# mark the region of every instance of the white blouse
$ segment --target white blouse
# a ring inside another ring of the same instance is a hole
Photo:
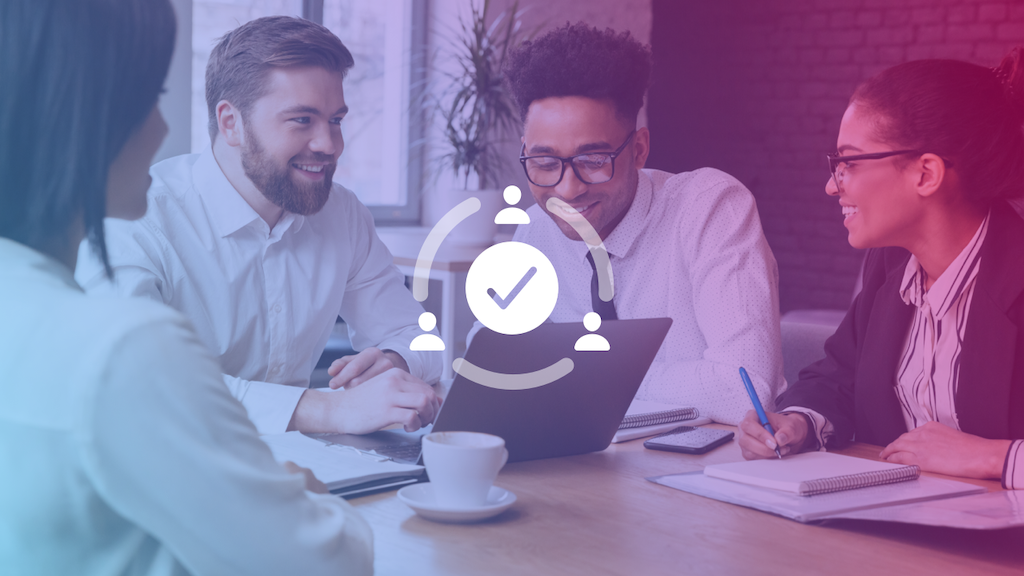
[[[273,458],[239,404],[223,384],[216,363],[179,314],[164,306],[143,300],[85,296],[63,264],[17,243],[0,237],[0,570],[7,574],[344,574],[370,574],[373,567],[372,534],[368,525],[350,505],[336,497],[305,492],[303,476],[286,472]]]

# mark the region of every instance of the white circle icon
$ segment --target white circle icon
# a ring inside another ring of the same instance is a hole
[[[435,315],[429,312],[423,312],[420,316],[418,320],[419,327],[425,332],[429,332],[436,327],[436,319]]]
[[[519,242],[510,241],[497,244],[487,249],[476,258],[468,272],[466,282],[466,293],[468,304],[478,320],[493,331],[507,335],[516,335],[529,332],[544,322],[555,308],[558,292],[558,282],[554,267],[544,254],[532,246]]]
[[[503,197],[506,203],[510,205],[514,205],[518,204],[521,199],[522,195],[521,191],[518,187],[514,185],[510,185],[505,188],[503,192]]]

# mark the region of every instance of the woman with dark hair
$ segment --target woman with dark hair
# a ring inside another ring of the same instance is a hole
[[[103,217],[135,219],[145,214],[148,166],[168,129],[155,106],[174,50],[175,18],[168,0],[5,0],[0,3],[0,572],[7,574],[272,574],[371,573],[372,543],[368,525],[343,500],[306,490],[326,490],[305,470],[281,467],[258,437],[242,406],[228,394],[215,362],[177,312],[149,301],[87,297],[72,278],[79,244],[85,237],[106,263]]]
[[[784,453],[844,446],[852,441],[886,446],[879,456],[890,462],[919,465],[923,470],[971,478],[1001,478],[1006,488],[1024,488],[1024,265],[1024,222],[1007,201],[1020,197],[1024,186],[1024,52],[1016,47],[995,70],[959,61],[925,60],[896,65],[863,83],[854,94],[840,126],[837,153],[828,155],[832,176],[825,191],[839,200],[853,247],[868,248],[862,290],[835,334],[825,343],[826,358],[802,370],[798,381],[776,399],[781,412],[769,416],[776,437],[765,432],[751,412],[740,425],[740,445],[746,458],[773,457],[776,445]]]

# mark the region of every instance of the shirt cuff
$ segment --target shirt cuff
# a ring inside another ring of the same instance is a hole
[[[779,412],[793,412],[806,415],[810,420],[813,427],[814,437],[816,445],[812,450],[819,451],[825,451],[827,440],[831,437],[834,432],[834,428],[831,422],[827,420],[824,416],[811,409],[797,406],[790,406]]]
[[[429,384],[434,384],[440,379],[442,366],[441,355],[434,352],[413,352],[407,343],[390,340],[379,343],[378,348],[394,352],[403,358],[409,367],[409,373]]]
[[[251,381],[241,401],[254,425],[260,435],[284,433],[290,423],[300,398],[307,388],[256,381]]]
[[[1009,490],[1024,489],[1024,440],[1017,440],[1012,442],[1007,452],[1002,473],[1002,487]]]

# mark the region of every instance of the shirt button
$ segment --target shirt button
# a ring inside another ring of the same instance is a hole
[[[275,313],[280,313],[282,309],[281,305],[279,304],[277,305],[275,305],[274,309],[273,309]]]

